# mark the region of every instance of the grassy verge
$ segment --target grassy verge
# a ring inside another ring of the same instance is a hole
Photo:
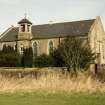
[[[70,94],[72,93],[60,92],[55,92],[55,93],[43,91],[44,92],[40,92],[26,93],[21,93],[23,92],[17,93],[6,93],[0,94],[0,105],[105,105],[105,95],[100,93],[101,94],[88,94],[78,93],[74,93]]]

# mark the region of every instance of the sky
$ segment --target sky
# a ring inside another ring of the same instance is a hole
[[[96,18],[96,16],[101,16],[102,21],[105,28],[105,0],[0,0],[0,34],[3,32],[12,25],[17,26],[18,26],[17,22],[21,20],[21,19],[25,17],[24,15],[25,13],[27,14],[27,18],[35,25],[40,24],[46,24],[50,22],[48,21],[53,21],[53,23],[64,22],[73,21],[84,20]]]

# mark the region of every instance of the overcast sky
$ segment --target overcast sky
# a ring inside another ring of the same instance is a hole
[[[17,22],[23,18],[24,18],[24,14],[27,13],[27,17],[34,25],[37,24],[45,24],[50,22],[48,21],[53,21],[53,23],[58,22],[74,21],[86,19],[91,19],[96,17],[97,16],[101,16],[102,20],[102,21],[105,27],[105,0],[0,0],[0,35],[6,29],[12,25],[17,26]]]

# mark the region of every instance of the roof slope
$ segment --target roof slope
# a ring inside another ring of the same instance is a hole
[[[33,38],[39,39],[42,38],[55,38],[59,37],[72,36],[83,36],[87,35],[87,34],[89,31],[91,27],[95,20],[96,19],[93,19],[91,20],[76,21],[72,22],[58,23],[52,24],[36,25],[32,26],[32,32]],[[14,27],[2,37],[1,37],[0,41],[4,42],[7,41],[16,41],[17,39],[17,37],[19,29],[18,27]]]
[[[4,37],[1,37],[0,41],[4,42],[11,41],[16,41],[17,39],[17,37],[19,29],[18,27],[14,27],[4,35],[2,36]]]
[[[46,38],[59,37],[70,36],[85,35],[88,33],[91,27],[94,22],[94,19],[90,20],[86,20],[80,21],[70,22],[60,23],[52,24],[38,25],[32,27],[32,31],[34,39],[35,38]]]

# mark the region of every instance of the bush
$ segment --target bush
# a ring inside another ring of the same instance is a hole
[[[34,61],[34,66],[37,67],[52,67],[56,64],[54,64],[54,60],[52,56],[44,54],[41,55],[36,57]]]
[[[20,56],[18,54],[10,53],[12,54],[9,53],[7,54],[1,54],[0,57],[0,66],[3,67],[19,67],[20,65]]]
[[[54,62],[54,66],[57,67],[64,67],[65,65],[65,63],[63,59],[62,58],[60,50],[56,49],[55,49],[51,55],[53,58]]]
[[[21,61],[20,56],[12,47],[8,46],[5,46],[4,44],[3,49],[4,50],[0,51],[0,66],[3,67],[16,67],[20,66]]]

